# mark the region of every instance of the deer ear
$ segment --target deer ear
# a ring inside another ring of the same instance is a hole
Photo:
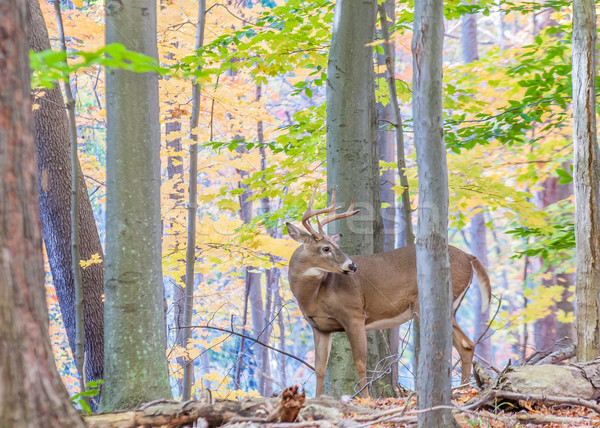
[[[307,244],[314,239],[311,234],[303,230],[298,228],[292,224],[286,221],[287,230],[290,237],[296,241],[300,243]]]
[[[332,242],[337,244],[340,239],[342,236],[342,234],[336,234],[329,236],[329,237]]]

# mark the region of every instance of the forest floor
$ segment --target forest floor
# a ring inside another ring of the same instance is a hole
[[[404,398],[389,398],[377,399],[363,398],[338,400],[331,397],[307,398],[301,388],[294,386],[285,389],[280,397],[266,398],[248,398],[237,401],[217,399],[212,401],[209,393],[203,398],[186,402],[179,402],[172,400],[158,400],[147,404],[136,410],[85,416],[89,428],[185,427],[210,428],[223,426],[241,428],[269,427],[274,428],[313,428],[415,427],[419,413],[428,410],[418,410],[414,392]],[[530,396],[506,392],[513,395],[510,400],[503,396],[470,387],[453,390],[451,409],[461,427],[591,427],[600,427],[600,408],[595,400],[582,400],[583,406],[567,403],[577,398],[550,396]]]
[[[531,401],[519,400],[516,404],[503,400],[496,405],[491,402],[478,409],[468,410],[468,402],[476,397],[480,390],[472,387],[453,390],[452,401],[455,411],[455,417],[461,427],[488,427],[492,428],[509,427],[541,426],[546,427],[600,427],[600,415],[589,408],[564,404],[546,405]],[[352,400],[352,404],[374,410],[372,415],[348,415],[345,417],[360,424],[350,426],[408,427],[413,426],[418,413],[415,395],[403,398],[364,399],[360,398]]]

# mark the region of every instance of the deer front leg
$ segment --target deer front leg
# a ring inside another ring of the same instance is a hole
[[[350,343],[354,362],[358,377],[361,391],[361,395],[365,398],[369,397],[369,394],[367,384],[366,370],[367,354],[367,344],[364,320],[361,322],[354,322],[346,327],[346,333]]]
[[[323,394],[324,386],[324,379],[331,347],[331,333],[327,332],[323,332],[313,328],[314,341],[315,347],[315,360],[316,388],[316,395],[317,397]]]

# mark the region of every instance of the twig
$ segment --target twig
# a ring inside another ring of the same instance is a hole
[[[210,329],[215,330],[234,335],[253,341],[255,343],[282,354],[294,359],[303,364],[307,367],[314,372],[314,367],[307,362],[291,354],[269,345],[259,341],[253,337],[236,332],[235,331],[219,327],[207,325],[198,325],[194,326],[189,326],[189,328],[197,328]],[[179,328],[178,326],[173,328]]]
[[[502,295],[498,300],[498,304],[495,312],[493,316],[489,322],[488,323],[485,330],[484,330],[474,344],[478,344],[484,337],[491,327],[491,325],[498,315],[501,307],[502,301]]]

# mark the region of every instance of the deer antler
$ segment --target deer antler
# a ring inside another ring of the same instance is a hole
[[[335,211],[342,207],[336,207],[335,202],[335,187],[332,191],[332,202],[330,206],[319,210],[314,210],[312,207],[317,188],[316,186],[315,186],[306,211],[302,218],[302,223],[305,228],[316,240],[320,240],[324,238],[325,234],[323,230],[323,226],[328,223],[335,220],[351,216],[357,214],[360,210],[353,210],[354,202],[353,200],[349,208],[345,213],[335,214]],[[309,224],[309,218],[316,217],[317,225],[318,223],[319,232],[315,231],[313,227]],[[317,216],[325,213],[329,214],[321,224]]]
[[[320,222],[317,217],[317,222],[319,227],[319,231],[323,234],[323,226],[333,221],[355,215],[361,211],[359,210],[353,210],[354,206],[354,200],[352,200],[348,210],[342,213],[335,214],[334,211],[342,207],[337,207],[325,218],[323,222]],[[335,202],[335,190],[333,190],[332,197],[332,207]]]

